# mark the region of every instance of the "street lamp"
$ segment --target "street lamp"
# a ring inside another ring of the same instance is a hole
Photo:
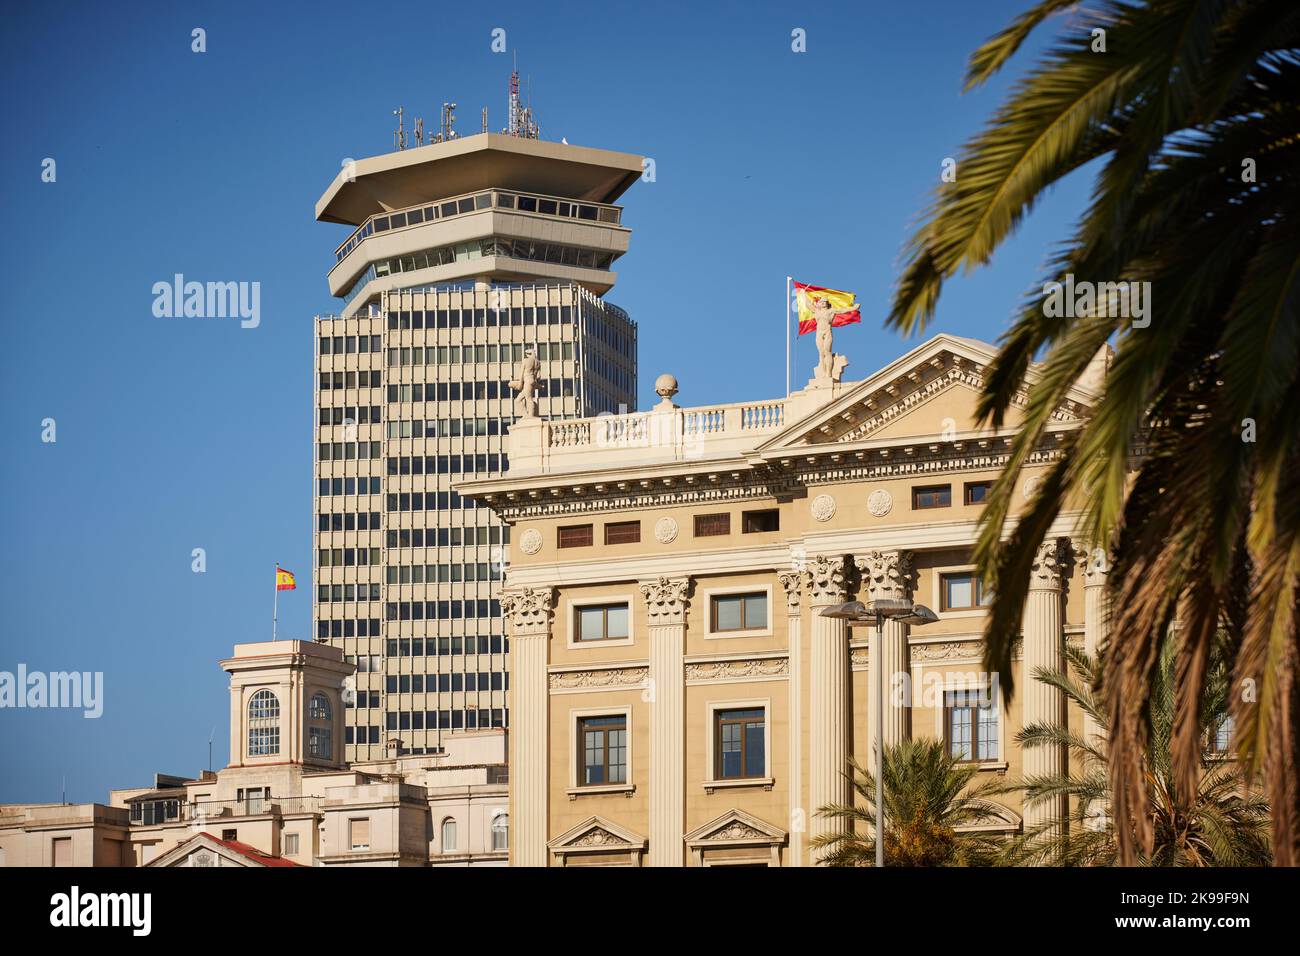
[[[878,599],[867,602],[853,601],[827,607],[820,612],[822,617],[845,620],[848,627],[875,625],[876,640],[870,656],[876,664],[876,712],[875,716],[876,792],[875,825],[876,867],[884,867],[883,716],[883,624],[888,619],[911,625],[923,625],[939,621],[937,615],[926,606],[915,604],[907,599]]]

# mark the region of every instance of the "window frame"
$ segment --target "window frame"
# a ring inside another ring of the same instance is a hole
[[[557,550],[566,550],[585,547],[594,547],[594,523],[589,522],[584,524],[580,524],[557,526],[556,531],[556,544]],[[588,539],[585,544],[564,544],[564,531],[579,531],[583,529],[588,532]]]
[[[773,751],[773,718],[771,698],[744,698],[740,699],[714,699],[706,702],[706,740],[705,769],[707,776],[702,785],[706,791],[710,793],[719,788],[760,787],[769,791],[774,785],[772,757]],[[764,753],[763,758],[764,776],[723,778],[717,776],[720,765],[720,732],[718,715],[721,711],[762,710],[764,725]]]
[[[945,752],[959,763],[990,767],[1006,766],[1005,745],[1005,710],[1000,690],[992,699],[990,707],[995,716],[997,724],[997,756],[982,758],[977,756],[981,738],[979,734],[979,712],[983,706],[971,706],[972,716],[970,746],[971,754],[969,758],[956,757],[952,750],[951,727],[951,712],[956,709],[950,702],[950,696],[963,693],[989,694],[988,683],[962,683],[943,686],[942,708],[938,709]]]
[[[773,636],[773,617],[774,607],[771,583],[738,585],[702,589],[701,596],[704,603],[705,625],[704,638],[713,640]],[[767,621],[764,627],[729,630],[717,630],[715,598],[760,594],[765,597],[767,608]]]
[[[976,574],[978,569],[972,564],[960,564],[948,566],[938,566],[925,570],[931,575],[931,602],[928,606],[936,610],[940,617],[954,619],[984,617],[988,612],[988,605],[965,609],[947,610],[944,596],[944,577],[953,574]]]
[[[911,504],[911,509],[915,511],[924,510],[934,510],[952,507],[952,482],[926,485],[912,486],[910,490]],[[925,494],[931,494],[946,491],[948,495],[948,500],[946,504],[928,504],[924,505],[918,504],[918,496]]]
[[[939,573],[939,610],[944,613],[957,612],[985,612],[992,602],[992,592],[987,592],[988,603],[985,603],[986,589],[981,575],[973,568],[968,570],[948,570]],[[954,606],[949,604],[947,581],[951,578],[961,577],[970,576],[972,593],[975,603],[970,605]]]
[[[627,544],[641,544],[641,520],[635,520],[631,521],[607,522],[603,524],[602,540],[606,546],[613,546]],[[635,537],[627,540],[615,541],[610,541],[610,529],[622,529],[635,528]]]
[[[570,766],[568,795],[573,799],[588,794],[629,793],[635,791],[634,777],[636,772],[633,712],[630,705],[570,709],[568,718],[570,733],[569,762]],[[622,783],[588,784],[581,783],[585,766],[582,726],[584,719],[622,717],[624,721],[626,761],[626,780]]]
[[[968,506],[984,506],[987,502],[987,494],[991,492],[994,481],[990,479],[982,480],[963,482],[963,505]],[[986,491],[985,499],[977,502],[971,500],[971,490],[976,487],[984,487]]]
[[[719,512],[697,513],[692,515],[692,538],[722,537],[731,535],[731,515],[730,511]],[[725,530],[713,532],[700,533],[701,519],[720,519],[725,519],[726,526]]]
[[[759,534],[780,533],[780,518],[781,510],[778,506],[773,508],[752,509],[741,511],[741,534]],[[760,515],[765,516],[770,515],[775,518],[776,527],[772,529],[751,528],[747,526],[752,518]]]
[[[632,645],[636,639],[634,635],[636,603],[629,594],[612,594],[572,599],[568,602],[567,640],[566,644],[569,649],[600,647],[615,647]],[[580,640],[580,630],[578,624],[579,610],[595,606],[607,607],[620,604],[626,605],[628,616],[628,635],[624,638],[606,638],[595,640]]]

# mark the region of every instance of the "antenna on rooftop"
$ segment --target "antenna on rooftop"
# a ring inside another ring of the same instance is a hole
[[[482,127],[481,131],[484,133],[488,133],[488,109],[486,106],[482,108]]]
[[[414,131],[415,145],[418,147],[423,144],[423,118],[417,117],[415,121],[415,133]]]
[[[441,141],[448,141],[457,137],[454,128],[456,103],[448,103],[444,102],[442,109],[442,126]]]
[[[508,125],[506,131],[508,135],[518,137],[535,139],[539,138],[539,130],[533,118],[531,106],[525,107],[521,104],[519,75],[516,67],[510,76],[509,89]]]
[[[398,116],[398,127],[394,134],[394,142],[396,150],[404,150],[406,147],[406,135],[403,124],[403,108],[400,106],[393,111],[393,115]]]

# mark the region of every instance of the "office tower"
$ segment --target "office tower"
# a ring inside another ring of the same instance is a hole
[[[358,665],[354,701],[347,709],[345,739],[348,760],[375,759],[393,753],[437,753],[444,735],[458,730],[508,726],[506,638],[496,597],[508,548],[507,529],[491,512],[457,496],[452,484],[505,471],[504,437],[515,415],[511,388],[526,349],[534,347],[541,362],[539,414],[548,419],[578,418],[635,407],[637,329],[625,312],[602,298],[615,284],[614,262],[628,249],[629,231],[615,202],[643,171],[639,156],[542,141],[512,96],[511,132],[455,137],[446,121],[434,142],[390,153],[347,163],[316,205],[316,219],[355,227],[337,248],[328,287],[343,303],[340,313],[316,319],[314,509],[316,521],[313,626],[317,639],[337,646]]]

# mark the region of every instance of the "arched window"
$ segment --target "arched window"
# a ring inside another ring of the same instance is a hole
[[[327,697],[324,693],[318,692],[312,696],[309,705],[309,716],[312,720],[329,722],[331,718],[331,713],[329,701]]]
[[[441,829],[442,853],[452,853],[457,851],[457,826],[456,821],[452,818],[448,818],[443,821]]]
[[[278,698],[269,690],[263,689],[256,692],[251,699],[248,706],[249,729],[248,734],[248,752],[250,756],[278,755],[280,745],[280,728],[279,724],[280,708]]]
[[[508,849],[508,817],[504,813],[493,818],[491,829],[491,846],[493,851],[504,851]]]

